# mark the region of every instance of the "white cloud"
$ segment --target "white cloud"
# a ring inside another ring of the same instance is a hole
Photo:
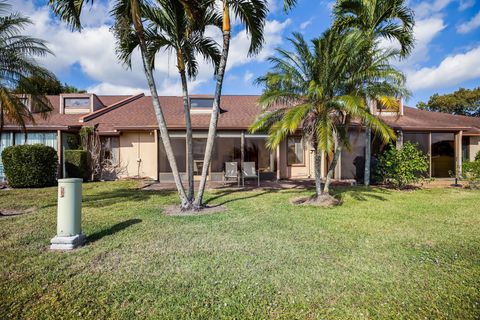
[[[430,45],[434,38],[440,34],[446,27],[443,19],[437,17],[435,18],[427,18],[422,20],[418,20],[415,25],[414,30],[415,46],[410,56],[406,59],[396,63],[397,66],[403,70],[409,70],[418,66],[419,63],[426,61],[429,57],[429,53],[431,50]],[[381,45],[384,47],[393,46],[388,40],[384,40]]]
[[[310,19],[300,24],[300,28],[301,30],[305,30],[310,24],[311,26],[311,24],[313,20],[313,18]]]
[[[480,77],[480,46],[463,53],[449,56],[442,61],[437,67],[425,67],[413,72],[407,74],[407,84],[409,88],[413,90],[426,89],[437,89],[443,87],[452,87],[457,85],[464,81],[475,79]]]
[[[458,26],[457,31],[460,33],[467,33],[479,27],[480,27],[480,10],[472,19],[467,22],[462,24]]]
[[[290,23],[290,18],[282,22],[275,20],[267,21],[264,31],[265,42],[262,51],[258,54],[252,57],[248,57],[248,51],[250,44],[249,36],[244,31],[240,32],[232,38],[232,42],[229,55],[229,60],[227,64],[227,69],[233,68],[233,67],[253,61],[263,61],[274,54],[274,50],[283,43],[283,38],[282,34],[284,30]]]
[[[453,0],[436,0],[429,2],[425,1],[418,4],[414,9],[416,17],[421,19],[424,18],[432,16],[440,12],[449,5],[452,1]]]
[[[243,79],[245,83],[250,84],[251,84],[251,82],[254,76],[254,74],[248,70],[247,70],[244,75]]]
[[[69,27],[55,19],[47,6],[34,7],[33,0],[11,0],[14,9],[31,18],[35,25],[27,27],[26,34],[48,41],[49,48],[56,54],[38,60],[55,73],[69,73],[73,65],[78,65],[85,75],[98,83],[87,89],[92,92],[106,94],[119,94],[141,92],[149,92],[147,87],[139,53],[134,53],[132,57],[132,70],[127,70],[118,62],[115,52],[115,40],[113,34],[109,31],[111,0],[108,4],[96,0],[91,8],[87,6],[82,15],[84,26],[83,32],[72,32]],[[273,54],[273,50],[282,43],[282,33],[291,20],[281,21],[271,20],[266,22],[265,31],[265,44],[263,50],[256,56],[248,57],[249,39],[244,30],[232,35],[230,53],[227,70],[255,61],[261,61]],[[155,75],[159,94],[177,95],[181,93],[181,88],[176,69],[175,59],[165,52],[157,53]],[[213,67],[199,58],[199,73],[196,79],[190,82],[190,92],[194,93],[199,85],[209,82],[213,79]],[[208,33],[221,43],[222,35],[218,29],[210,29]],[[276,3],[271,1],[271,6]]]
[[[460,4],[458,9],[459,11],[463,11],[470,8],[475,5],[475,0],[460,0]]]
[[[105,82],[103,82],[97,85],[91,86],[86,89],[88,92],[92,92],[100,95],[119,94],[131,95],[141,93],[149,94],[149,91],[144,88],[135,88],[127,86],[120,86]]]

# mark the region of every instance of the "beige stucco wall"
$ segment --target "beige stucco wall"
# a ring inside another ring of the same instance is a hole
[[[135,177],[146,177],[154,179],[157,179],[158,171],[158,155],[155,131],[151,131],[149,132],[123,132],[120,137],[120,163],[123,169],[122,176]]]
[[[472,136],[470,137],[469,152],[469,160],[471,161],[475,160],[475,157],[478,152],[480,152],[480,136]]]
[[[313,174],[313,158],[310,151],[312,149],[307,145],[304,150],[304,165],[287,166],[287,146],[286,139],[280,143],[280,175],[282,179],[304,179],[313,177],[312,172]]]

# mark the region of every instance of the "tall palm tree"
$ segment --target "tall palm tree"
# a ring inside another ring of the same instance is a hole
[[[264,111],[250,128],[251,132],[268,131],[267,145],[271,148],[275,148],[289,135],[301,130],[303,137],[314,147],[314,158],[316,194],[318,201],[329,197],[330,185],[342,148],[350,148],[348,128],[353,120],[361,120],[376,131],[386,142],[395,137],[392,129],[368,111],[358,89],[354,85],[358,77],[368,78],[372,86],[377,86],[377,92],[383,86],[390,93],[401,80],[397,78],[398,74],[394,72],[390,75],[390,69],[380,62],[376,65],[378,68],[363,71],[362,75],[357,74],[364,57],[359,57],[364,45],[361,38],[351,34],[341,34],[328,30],[319,38],[312,40],[311,47],[300,34],[294,34],[290,41],[294,51],[277,49],[277,56],[268,59],[273,65],[272,70],[258,81],[266,86],[259,100]],[[329,167],[325,183],[322,188],[320,172],[322,151],[333,155],[332,161]]]
[[[142,0],[116,0],[110,14],[114,17],[114,28],[117,37],[124,38],[128,37],[133,29],[137,38],[141,56],[143,69],[152,98],[153,105],[163,145],[171,168],[175,183],[181,203],[181,208],[187,208],[190,206],[188,197],[183,187],[178,168],[174,155],[164,115],[161,108],[160,102],[151,64],[148,54],[143,16],[146,7],[152,3]],[[75,30],[81,30],[82,26],[80,17],[84,6],[93,4],[93,0],[48,0],[55,14],[68,24]],[[192,19],[198,17],[208,8],[212,6],[214,0],[199,0],[195,1],[187,0],[179,1],[186,6],[187,12],[192,15]]]
[[[206,60],[213,63],[217,68],[220,58],[220,53],[217,43],[211,38],[203,36],[206,26],[213,26],[220,27],[222,18],[213,10],[209,10],[194,20],[190,19],[181,2],[166,0],[158,0],[159,7],[148,7],[144,9],[143,17],[149,21],[149,25],[145,31],[145,37],[147,45],[147,53],[153,69],[155,62],[155,55],[160,51],[173,51],[177,59],[177,68],[181,79],[186,128],[187,173],[188,177],[188,199],[191,205],[194,198],[194,163],[193,159],[192,126],[190,112],[190,103],[187,78],[194,79],[198,73],[198,67],[197,54],[202,56]],[[126,37],[118,36],[118,52],[120,60],[131,67],[131,55],[134,49],[138,47],[138,38],[132,30]]]
[[[414,45],[413,29],[414,25],[414,14],[412,10],[408,8],[406,0],[338,0],[333,11],[335,16],[334,27],[338,30],[348,31],[360,33],[367,42],[366,49],[371,52],[371,56],[378,48],[379,39],[384,39],[396,42],[401,46],[397,56],[403,58],[409,55]],[[369,185],[370,179],[371,141],[371,130],[367,126],[366,131],[365,173],[365,185]],[[375,100],[375,97],[364,96],[368,102],[370,111]]]
[[[228,58],[231,35],[231,14],[241,21],[250,37],[250,41],[249,54],[253,55],[259,52],[263,45],[264,38],[263,31],[268,12],[268,0],[222,0],[222,17],[223,45],[221,58],[216,75],[216,86],[214,95],[213,108],[209,128],[202,170],[202,174],[196,199],[194,205],[195,209],[201,209],[203,203],[203,197],[207,179],[208,169],[211,162],[217,127],[218,119],[220,111],[220,102],[226,65]],[[296,0],[284,0],[284,10],[286,11],[292,8],[296,4]]]
[[[51,81],[55,79],[55,76],[43,67],[39,66],[33,58],[50,54],[51,52],[42,40],[23,35],[22,32],[27,25],[32,23],[29,19],[18,13],[10,13],[10,5],[3,1],[0,1],[0,131],[3,129],[5,118],[25,129],[26,122],[35,123],[33,115],[34,112],[46,117],[52,109],[50,102],[39,89],[38,82],[43,81]],[[22,90],[16,90],[20,82],[22,83]],[[27,97],[21,94],[28,94],[28,104],[24,103]]]

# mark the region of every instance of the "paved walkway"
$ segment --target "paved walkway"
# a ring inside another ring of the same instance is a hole
[[[246,180],[244,187],[240,186],[240,188],[236,182],[230,182],[226,184],[222,182],[213,182],[211,181],[207,182],[207,189],[219,190],[224,189],[296,189],[302,189],[309,188],[314,186],[314,181],[309,179],[305,180],[291,180],[269,181],[261,181],[260,186],[258,188],[256,181],[250,180]],[[152,181],[148,182],[146,180],[143,190],[170,190],[176,188],[174,183],[161,183]],[[332,185],[336,185],[351,186],[355,181],[333,181]],[[195,189],[198,190],[198,180],[195,183]]]
[[[260,187],[257,187],[256,181],[246,179],[244,188],[240,186],[235,182],[230,182],[226,184],[222,182],[213,182],[211,181],[207,182],[207,189],[219,190],[226,189],[294,189],[302,189],[314,187],[314,181],[311,179],[297,180],[264,181],[261,181]],[[442,188],[453,187],[456,179],[448,178],[439,178],[433,180],[430,182],[426,182],[417,186],[424,188]],[[143,188],[145,190],[174,190],[176,188],[174,183],[161,183],[154,181],[145,181]],[[338,181],[334,180],[332,184],[335,186],[350,186],[355,185],[355,180],[350,180]],[[195,181],[195,189],[198,190],[199,181]],[[459,181],[460,185],[464,185],[466,184]]]

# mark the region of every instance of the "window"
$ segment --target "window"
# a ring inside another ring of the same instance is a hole
[[[64,98],[64,108],[67,109],[89,109],[90,107],[90,98],[88,97],[84,98]]]
[[[27,138],[25,141],[25,133],[15,133],[15,145],[21,145],[25,144],[29,145],[38,144],[49,146],[57,150],[57,136],[56,132],[31,132],[27,133]]]
[[[19,98],[20,102],[25,106],[28,107],[28,98],[24,97],[20,97],[22,98]]]
[[[303,141],[301,137],[295,136],[297,137],[288,137],[287,142],[287,164],[290,165],[295,165],[304,164],[304,150]]]
[[[470,152],[469,148],[470,142],[470,137],[462,137],[462,160],[465,161],[469,161],[470,157]]]
[[[197,109],[212,109],[213,107],[213,99],[211,98],[192,98],[191,100],[190,98],[191,107],[192,109],[196,108]]]

